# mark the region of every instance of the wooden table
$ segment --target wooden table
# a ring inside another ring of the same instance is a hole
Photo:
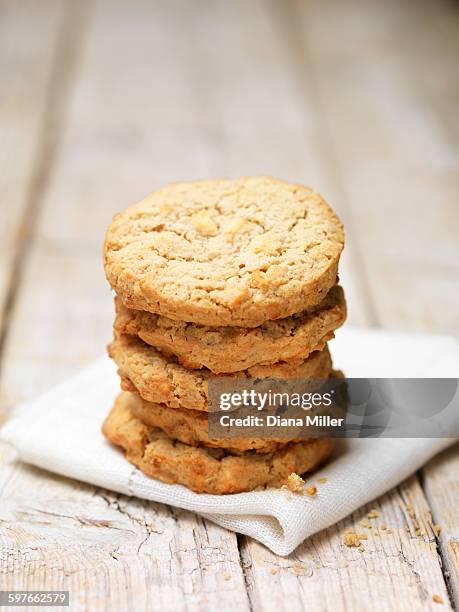
[[[3,408],[33,397],[100,355],[110,337],[114,306],[101,265],[101,243],[112,214],[168,181],[225,175],[269,174],[314,185],[331,201],[347,227],[347,245],[341,272],[349,303],[349,325],[455,333],[459,332],[458,231],[459,81],[456,74],[459,45],[459,5],[447,0],[368,1],[162,0],[81,0],[1,1],[0,40],[1,221],[0,225],[1,395]],[[131,499],[20,464],[9,448],[2,448],[0,478],[0,584],[3,589],[70,589],[73,610],[237,611],[250,610],[448,610],[459,597],[459,450],[456,446],[427,465],[423,470],[374,503],[393,534],[369,537],[364,553],[342,546],[342,533],[364,518],[369,506],[305,542],[288,558],[279,558],[253,540],[231,533],[188,512]],[[438,537],[431,526],[437,523],[443,527]]]

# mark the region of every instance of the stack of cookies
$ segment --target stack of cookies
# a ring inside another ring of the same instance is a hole
[[[127,459],[148,475],[168,483],[180,483],[197,492],[220,494],[248,491],[263,486],[282,486],[292,473],[302,474],[318,467],[330,454],[333,444],[326,438],[300,440],[243,437],[212,440],[208,434],[208,382],[215,376],[262,378],[324,379],[332,375],[332,363],[327,343],[345,319],[346,309],[342,288],[337,285],[338,264],[344,241],[342,225],[321,196],[305,187],[265,177],[174,184],[152,194],[115,217],[106,235],[104,256],[106,276],[116,294],[114,336],[108,350],[118,367],[122,390],[102,428],[107,439],[124,449]]]

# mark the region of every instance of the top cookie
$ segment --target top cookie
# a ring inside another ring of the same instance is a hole
[[[115,216],[107,232],[104,253],[105,270],[109,282],[126,306],[163,315],[173,319],[208,325],[222,325],[252,327],[302,311],[319,303],[336,281],[338,262],[345,241],[341,223],[321,196],[308,188],[267,177],[255,177],[235,180],[218,180],[174,184],[153,193],[140,203]]]

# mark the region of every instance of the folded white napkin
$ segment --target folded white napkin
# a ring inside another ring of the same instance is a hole
[[[114,365],[106,358],[102,358],[76,376],[56,387],[38,399],[16,408],[0,432],[0,438],[14,445],[22,460],[48,470],[122,493],[169,504],[194,511],[229,529],[252,536],[280,555],[288,555],[308,536],[338,521],[359,507],[390,489],[416,470],[431,457],[452,443],[454,439],[355,439],[343,441],[334,460],[308,479],[312,482],[324,476],[328,482],[318,485],[318,494],[314,497],[290,495],[281,489],[221,496],[194,493],[179,485],[169,485],[145,476],[126,461],[121,451],[109,444],[100,433],[101,422],[109,410],[119,387]],[[348,329],[339,331],[332,345],[334,364],[351,377],[457,377],[459,369],[459,344],[454,338]]]

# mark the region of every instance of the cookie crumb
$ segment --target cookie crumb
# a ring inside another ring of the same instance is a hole
[[[372,526],[370,524],[367,520],[363,520],[360,522],[360,526],[367,529],[371,529]]]
[[[432,598],[433,602],[440,604],[442,604],[444,603],[442,598],[441,597],[440,595],[434,594]]]
[[[361,552],[364,552],[365,550],[365,548],[363,544],[361,544],[358,546],[358,550]]]
[[[343,545],[344,544],[348,547],[359,547],[361,544],[359,536],[356,532],[352,531],[347,531],[346,533],[345,531],[342,541]]]
[[[317,487],[313,485],[310,485],[306,490],[306,494],[309,496],[315,496],[317,493]]]
[[[377,509],[373,509],[367,514],[367,518],[372,519],[378,518],[380,513],[379,512]]]
[[[293,572],[297,575],[307,575],[309,570],[305,564],[301,563],[297,562],[299,563],[295,563],[292,567]]]
[[[227,581],[231,580],[231,574],[229,572],[225,572],[223,575],[224,580]]]
[[[434,524],[433,526],[433,530],[437,538],[440,535],[442,527],[438,524]]]
[[[304,493],[304,486],[305,482],[299,475],[293,472],[288,476],[286,483],[286,487],[289,491],[297,493]]]
[[[271,570],[271,574],[274,575],[278,573],[278,568],[276,567],[272,567]]]
[[[384,523],[383,523],[380,525],[380,529],[384,531],[387,530],[387,525]]]
[[[325,484],[327,482],[327,478],[325,477],[322,477],[318,478],[317,482],[320,484]]]

